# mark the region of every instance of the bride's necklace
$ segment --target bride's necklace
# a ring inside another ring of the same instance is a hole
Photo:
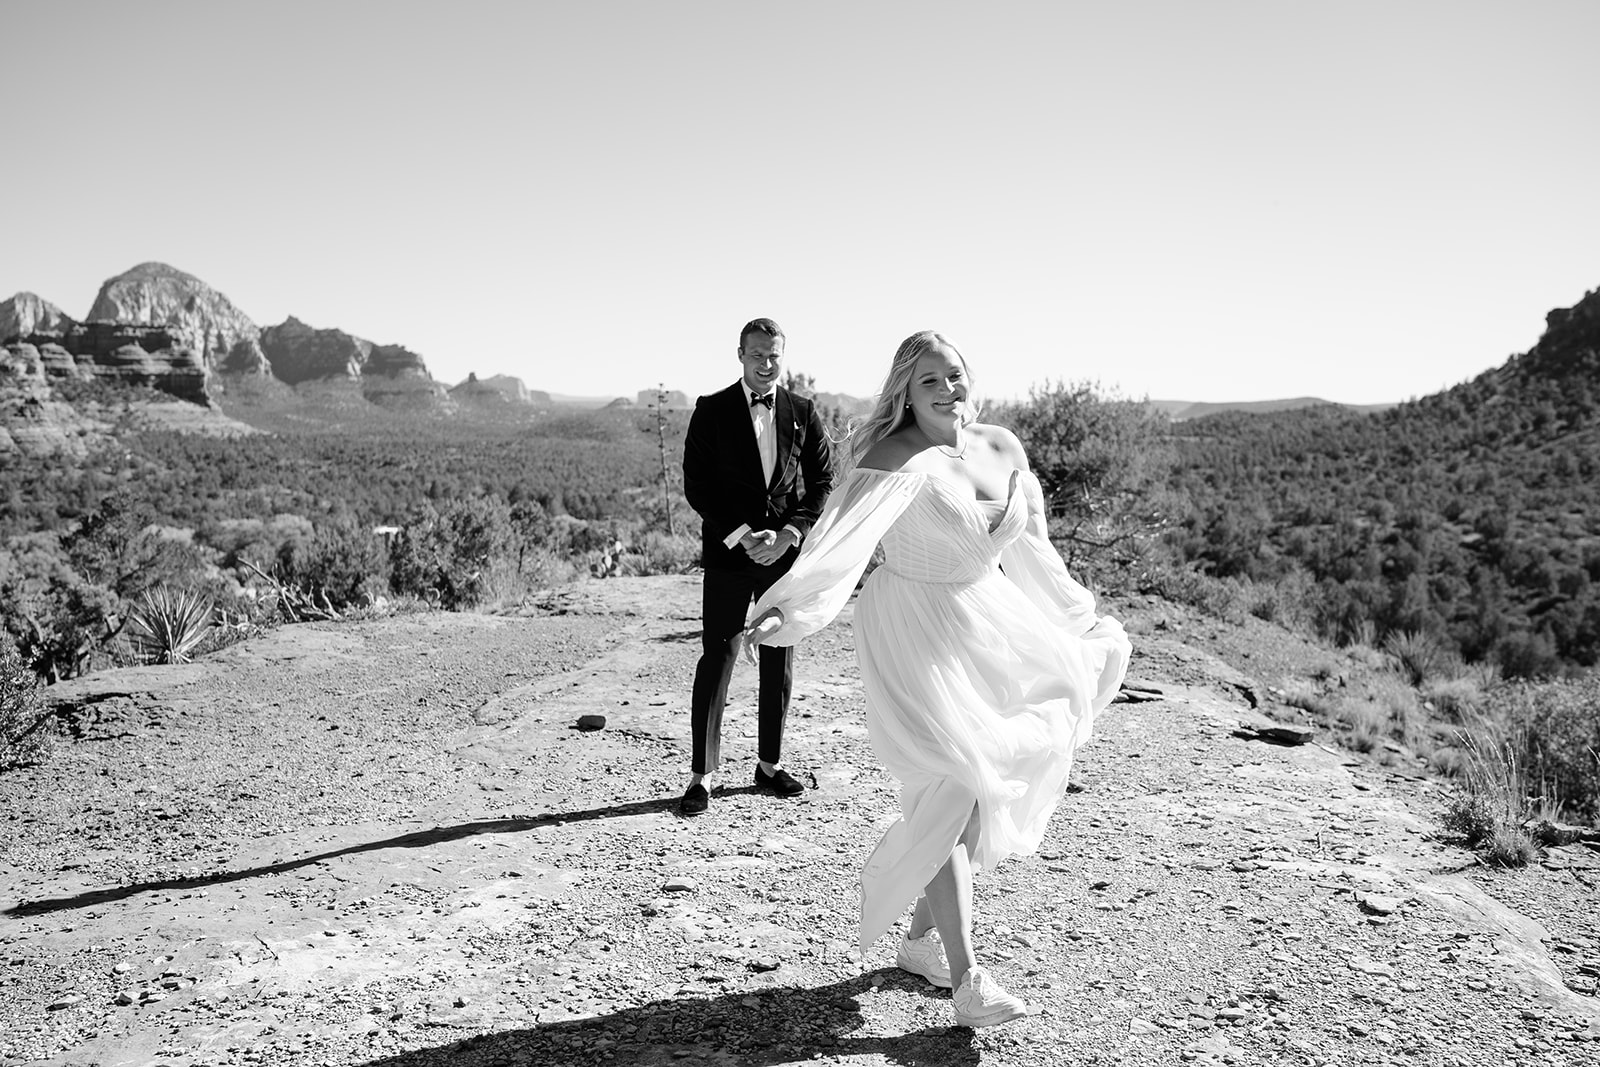
[[[952,459],[964,461],[964,455],[970,442],[970,435],[961,435],[961,444],[953,451],[948,450],[953,446],[941,444],[918,425],[918,429],[928,441],[940,454]]]

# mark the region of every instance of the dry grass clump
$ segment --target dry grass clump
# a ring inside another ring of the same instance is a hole
[[[1418,692],[1430,709],[1441,715],[1451,723],[1459,725],[1481,712],[1485,705],[1487,691],[1493,683],[1486,684],[1480,673],[1468,671],[1459,675],[1427,679],[1418,686]]]
[[[1384,708],[1372,700],[1360,698],[1353,698],[1341,701],[1337,708],[1337,717],[1349,730],[1347,744],[1355,751],[1364,753],[1373,751],[1383,739],[1388,716]]]
[[[1401,671],[1412,685],[1419,686],[1432,678],[1457,676],[1461,671],[1461,659],[1436,638],[1424,631],[1392,633],[1385,639],[1383,650],[1396,660]]]
[[[1518,756],[1557,810],[1588,821],[1600,819],[1600,676],[1593,676],[1542,683],[1506,685],[1492,693],[1487,712],[1518,744]]]
[[[1490,864],[1512,867],[1524,866],[1537,855],[1537,845],[1524,828],[1539,800],[1530,796],[1527,768],[1520,755],[1526,746],[1525,739],[1509,735],[1488,721],[1477,728],[1461,732],[1462,765],[1456,790],[1441,817],[1442,826],[1469,847],[1480,849]]]

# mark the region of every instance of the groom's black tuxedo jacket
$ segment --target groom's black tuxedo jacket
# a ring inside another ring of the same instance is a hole
[[[804,537],[816,521],[833,483],[829,443],[813,402],[777,387],[773,411],[777,456],[771,481],[763,482],[759,450],[752,427],[748,392],[742,380],[729,388],[698,399],[686,435],[683,467],[686,498],[702,518],[703,566],[709,569],[742,569],[756,566],[741,547],[727,548],[722,542],[743,523],[756,531],[794,526]]]

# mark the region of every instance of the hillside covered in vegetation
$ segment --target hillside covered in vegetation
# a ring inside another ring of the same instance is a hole
[[[1164,537],[1178,559],[1214,576],[1284,584],[1301,591],[1311,622],[1325,635],[1348,643],[1402,632],[1428,634],[1470,660],[1488,660],[1510,675],[1543,675],[1592,666],[1600,659],[1600,291],[1571,308],[1550,312],[1546,334],[1530,352],[1453,389],[1367,416],[1329,407],[1262,415],[1226,414],[1173,426],[1169,488],[1184,500],[1186,512]]]

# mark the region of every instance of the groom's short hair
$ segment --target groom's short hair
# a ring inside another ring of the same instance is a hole
[[[777,340],[784,339],[785,335],[779,326],[772,319],[763,317],[754,319],[744,325],[740,332],[739,341],[739,350],[743,351],[746,340],[751,334],[757,333],[762,334]]]

